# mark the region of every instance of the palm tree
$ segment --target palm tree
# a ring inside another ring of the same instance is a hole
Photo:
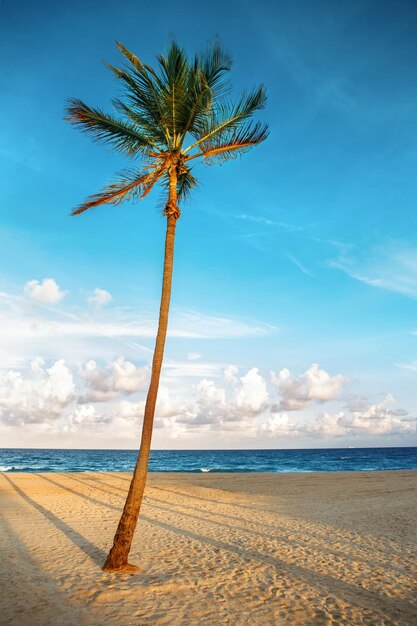
[[[267,125],[251,121],[253,114],[265,104],[266,96],[263,86],[245,94],[234,103],[230,98],[230,87],[226,77],[231,68],[231,60],[218,43],[214,42],[205,52],[191,58],[174,42],[170,46],[166,56],[159,55],[157,69],[143,63],[120,43],[116,43],[126,62],[122,69],[107,65],[124,86],[124,96],[112,101],[121,118],[110,115],[77,99],[69,99],[66,119],[89,134],[96,140],[107,143],[116,150],[133,159],[139,158],[143,165],[123,171],[117,180],[86,200],[71,215],[77,215],[96,206],[109,203],[118,204],[126,200],[144,198],[158,182],[166,191],[164,214],[167,218],[161,302],[150,384],[146,400],[140,449],[127,497],[110,552],[103,567],[104,571],[137,571],[136,567],[128,563],[128,557],[141,505],[146,480],[155,409],[167,329],[172,277],[175,229],[180,213],[179,202],[183,201],[197,184],[190,165],[194,160],[201,159],[207,164],[224,161],[239,155],[265,140],[268,134]]]

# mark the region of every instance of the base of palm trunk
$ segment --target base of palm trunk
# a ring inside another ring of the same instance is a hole
[[[138,572],[139,571],[139,567],[135,565],[128,563],[116,566],[111,566],[113,565],[106,564],[102,567],[102,571],[106,572],[121,573],[127,573],[134,574]]]

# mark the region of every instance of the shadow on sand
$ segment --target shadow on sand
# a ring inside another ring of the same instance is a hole
[[[3,598],[14,598],[13,607],[7,619],[7,624],[42,624],[46,626],[51,623],[50,619],[51,613],[59,617],[66,626],[79,626],[84,622],[78,607],[74,606],[58,588],[51,577],[40,568],[39,564],[22,542],[4,516],[0,516],[0,530],[4,537],[1,561],[1,593]],[[28,564],[36,573],[36,580],[32,581],[28,576]]]
[[[40,513],[59,530],[62,532],[80,549],[97,565],[101,566],[106,558],[106,554],[99,548],[79,533],[49,510],[44,507],[29,496],[8,476],[3,473],[3,476],[24,501]]]

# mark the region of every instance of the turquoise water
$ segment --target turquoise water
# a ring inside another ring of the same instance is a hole
[[[395,448],[359,448],[284,450],[192,450],[180,451],[154,450],[151,454],[149,471],[191,472],[316,472],[417,469],[417,447],[397,447]],[[38,472],[131,471],[136,461],[137,451],[125,450],[65,450],[43,449],[0,449],[0,472]]]

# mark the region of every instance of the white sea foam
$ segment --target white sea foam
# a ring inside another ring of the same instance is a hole
[[[211,470],[207,468],[200,468],[200,471],[206,473],[206,472],[210,472]]]

